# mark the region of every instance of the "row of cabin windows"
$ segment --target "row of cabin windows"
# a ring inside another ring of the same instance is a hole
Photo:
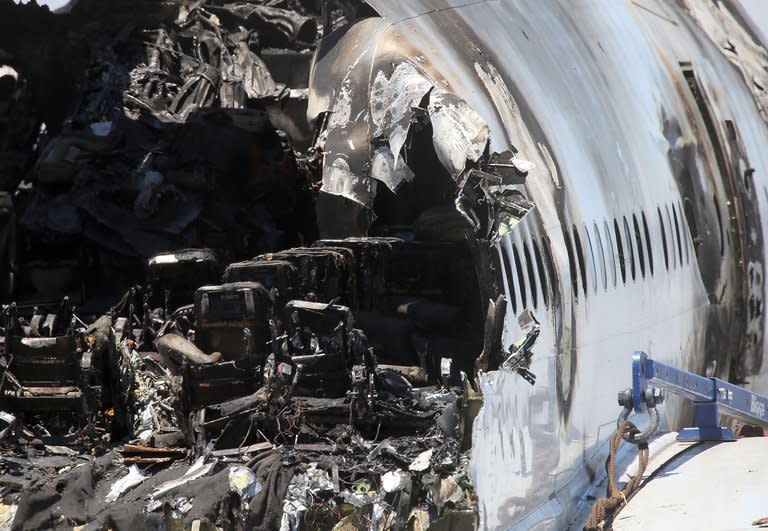
[[[570,278],[575,298],[579,298],[579,291],[586,297],[590,284],[595,294],[601,287],[605,292],[611,287],[615,287],[654,276],[659,241],[666,271],[675,270],[690,262],[691,244],[682,207],[678,204],[660,205],[657,209],[658,227],[652,229],[653,217],[649,220],[645,212],[635,214],[580,227],[573,225],[564,238],[569,262]],[[515,313],[531,305],[538,309],[540,293],[544,307],[549,307],[551,296],[549,290],[554,269],[549,242],[544,239],[510,244],[511,252],[501,252],[507,279],[511,305]],[[658,231],[660,238],[652,239],[653,230]]]
[[[502,251],[501,254],[508,284],[510,303],[515,314],[529,306],[529,300],[534,309],[538,309],[541,295],[541,303],[548,308],[550,304],[550,280],[553,274],[553,261],[549,243],[545,238],[539,242],[532,240],[518,244],[510,242],[511,252]]]
[[[587,295],[590,283],[595,294],[602,286],[603,290],[654,276],[656,252],[652,229],[645,211],[603,222],[601,227],[598,223],[580,228],[574,225],[566,236],[566,244],[571,272],[571,282],[575,297]],[[675,270],[690,262],[691,245],[681,204],[661,205],[657,209],[659,238],[655,242],[661,242],[665,271]]]

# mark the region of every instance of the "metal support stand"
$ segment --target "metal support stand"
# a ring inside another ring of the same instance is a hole
[[[626,419],[630,412],[643,413],[655,413],[655,406],[663,401],[663,389],[692,400],[695,407],[694,426],[681,430],[678,436],[679,441],[732,441],[737,439],[732,430],[718,425],[718,410],[721,408],[731,414],[764,425],[768,425],[768,398],[752,392],[723,380],[701,376],[655,361],[642,352],[636,352],[633,357],[632,370],[632,388],[619,393],[619,404],[625,408],[618,420]],[[647,439],[655,429],[655,425],[649,433],[641,434],[634,439]]]

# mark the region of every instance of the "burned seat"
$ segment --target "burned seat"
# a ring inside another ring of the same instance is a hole
[[[266,355],[266,344],[270,340],[269,329],[269,319],[272,304],[268,292],[259,282],[239,282],[214,286],[205,286],[198,289],[195,295],[195,312],[197,324],[197,344],[205,353],[221,352],[223,360],[237,360],[249,357],[256,357],[261,363]]]
[[[5,312],[6,331],[4,359],[5,365],[4,378],[5,384],[1,398],[12,411],[24,412],[77,411],[84,413],[96,411],[100,406],[102,386],[102,360],[90,350],[84,351],[84,342],[81,332],[74,327],[75,320],[68,299],[65,298],[57,314],[35,315],[28,326],[21,326],[14,304],[10,305]]]
[[[271,338],[269,321],[271,313],[271,304],[269,293],[261,284],[252,281],[200,287],[195,294],[196,344],[205,354],[221,353],[221,362],[205,364],[184,363],[184,384],[187,391],[190,408],[194,409],[201,406],[225,401],[255,392],[261,385],[261,369],[266,359],[268,342]]]
[[[282,260],[271,260],[267,261],[252,260],[229,264],[222,279],[224,283],[247,282],[258,282],[271,291],[274,299],[274,308],[276,312],[281,312],[287,302],[298,297],[300,284],[298,271],[292,263]]]
[[[286,306],[286,330],[288,351],[293,362],[298,367],[298,378],[293,394],[308,396],[329,397],[339,397],[344,395],[349,387],[350,351],[350,335],[353,325],[352,312],[345,306],[304,301],[291,301]]]
[[[13,337],[7,338],[6,347],[8,362],[8,377],[13,378],[15,385],[11,389],[5,388],[4,397],[13,411],[48,411],[87,410],[86,394],[95,392],[90,386],[91,358],[80,351],[73,336],[42,338]]]
[[[274,253],[270,253],[258,256],[256,261],[282,261],[292,263],[299,274],[299,295],[302,299],[326,303],[333,301],[346,305],[354,309],[357,305],[356,288],[356,269],[354,253],[350,249],[342,247],[298,247]]]
[[[391,253],[403,243],[402,239],[391,237],[350,237],[345,239],[331,239],[319,240],[314,243],[312,247],[339,248],[348,248],[353,252],[356,264],[356,281],[358,308],[362,311],[372,311],[374,304],[374,294],[383,289],[383,274],[384,262]]]
[[[147,265],[151,307],[164,307],[169,312],[193,302],[194,293],[198,287],[216,282],[220,273],[220,267],[218,257],[212,249],[185,249],[159,254],[149,259]]]

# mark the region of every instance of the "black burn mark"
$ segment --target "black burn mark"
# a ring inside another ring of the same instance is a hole
[[[577,367],[576,336],[577,332],[574,307],[577,299],[573,296],[565,298],[564,289],[569,289],[563,285],[559,264],[553,258],[553,254],[551,249],[554,245],[552,239],[547,235],[542,240],[542,246],[548,262],[553,265],[550,283],[552,298],[550,306],[557,363],[556,386],[559,403],[559,410],[563,421],[567,422],[571,411],[572,395]],[[566,212],[568,201],[568,196],[555,150],[548,148],[554,145],[548,138],[514,80],[508,78],[498,71],[518,108],[521,119],[531,136],[548,149],[549,153],[540,153],[542,160],[551,159],[562,187],[552,187],[551,200],[563,231],[560,242],[568,242],[567,230],[570,225]],[[535,209],[529,216],[529,226],[537,226],[539,232],[543,233],[543,224],[540,212]],[[495,56],[492,51],[485,51],[483,56],[484,62],[492,64],[501,64],[501,59]],[[574,265],[569,271],[577,275]],[[571,281],[574,290],[578,286]],[[567,319],[568,327],[564,324]]]
[[[571,288],[563,285],[561,267],[554,259],[552,249],[553,245],[563,245],[562,233],[555,244],[551,237],[543,232],[543,224],[540,212],[535,209],[527,216],[527,222],[532,234],[542,234],[542,248],[547,261],[552,265],[552,275],[549,279],[551,296],[550,315],[552,324],[557,364],[556,386],[559,404],[559,409],[563,422],[567,422],[571,411],[572,395],[577,367],[576,337],[575,298],[571,296],[566,297],[564,290]],[[550,151],[546,154],[540,153],[542,160],[551,159],[560,182],[563,182],[561,168],[554,151],[549,147],[557,144],[550,141],[514,80],[507,77],[497,68],[498,72],[517,106],[521,121],[528,130],[531,137]],[[487,64],[498,65],[503,64],[506,59],[496,56],[492,50],[485,49],[480,52],[478,46],[457,44],[452,50],[446,51],[444,55],[451,55],[457,64],[480,64],[488,72]],[[451,40],[455,43],[477,43],[481,42],[474,30],[455,17],[445,16],[440,18],[445,30],[456,37]],[[567,215],[568,197],[565,186],[556,187],[552,186],[551,200],[560,225],[565,231],[570,225]],[[491,144],[493,149],[493,138],[500,133],[492,131]],[[496,112],[501,124],[500,114],[497,108]],[[514,138],[510,143],[514,144]]]

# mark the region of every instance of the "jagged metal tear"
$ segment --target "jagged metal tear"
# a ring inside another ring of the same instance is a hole
[[[516,372],[532,385],[534,385],[537,377],[529,371],[533,355],[532,348],[539,336],[541,328],[539,323],[528,308],[518,315],[518,321],[523,332],[524,336],[510,346],[509,350],[510,354],[507,358],[501,365],[501,369],[507,371]]]

